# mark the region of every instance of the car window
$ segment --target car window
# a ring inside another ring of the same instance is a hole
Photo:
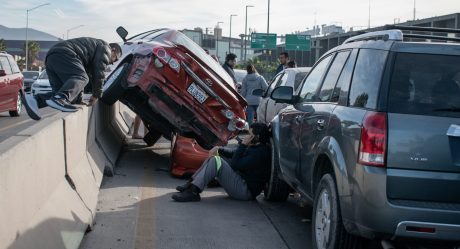
[[[44,71],[40,74],[39,79],[49,79],[46,71]]]
[[[9,62],[10,66],[11,64],[12,72],[15,73],[20,73],[20,70],[17,64],[12,58],[8,58]]]
[[[388,107],[389,112],[396,113],[437,116],[456,117],[460,117],[460,56],[456,56],[425,54],[397,53],[390,83]]]
[[[5,57],[0,57],[0,62],[2,66],[2,68],[5,72],[8,75],[12,74],[12,70],[7,58]]]
[[[350,52],[351,51],[342,51],[344,52],[339,52],[336,56],[329,69],[326,77],[320,91],[319,96],[320,101],[324,102],[328,102],[329,101],[338,79],[347,60],[349,56]],[[338,101],[338,98],[334,101],[334,102]]]
[[[31,79],[35,76],[39,77],[37,76],[39,76],[39,72],[31,71],[27,71],[22,73],[24,77],[24,78]]]
[[[351,52],[351,53],[348,58],[345,66],[343,69],[336,86],[331,97],[331,102],[335,102],[339,101],[341,105],[347,105],[348,103],[347,101],[350,84],[351,79],[356,60],[356,57],[358,50],[356,49]]]
[[[383,50],[361,49],[359,52],[354,72],[350,91],[349,102],[350,106],[374,109],[376,108],[378,93],[384,67],[388,52]]]
[[[271,82],[265,95],[266,96],[270,96],[272,91],[273,91],[275,87],[276,89],[277,82],[279,82],[279,80],[284,74],[285,73],[281,73],[279,74],[273,78]]]
[[[308,76],[303,84],[302,88],[300,92],[300,98],[301,102],[316,101],[317,99],[316,93],[321,83],[321,79],[322,79],[325,72],[330,61],[332,56],[330,55],[321,60],[312,70]]]
[[[276,87],[281,86],[286,86],[286,85],[289,75],[288,73],[284,73],[284,74],[281,78],[281,79],[278,83]]]
[[[294,86],[294,92],[298,92],[297,91],[302,81],[308,73],[309,72],[300,72],[295,75]]]

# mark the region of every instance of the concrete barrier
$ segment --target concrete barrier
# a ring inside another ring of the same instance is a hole
[[[109,107],[99,102],[94,108],[84,108],[77,112],[68,114],[62,113],[38,122],[28,129],[0,143],[0,249],[8,248],[15,249],[38,248],[49,249],[78,248],[85,232],[94,222],[98,195],[104,171],[112,172],[134,115],[130,110],[118,103]]]

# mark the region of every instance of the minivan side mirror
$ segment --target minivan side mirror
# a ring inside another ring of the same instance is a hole
[[[0,77],[6,76],[6,74],[5,70],[0,70]]]
[[[116,29],[117,34],[121,37],[124,42],[126,42],[126,38],[128,34],[128,32],[124,27],[120,26]]]
[[[294,102],[293,89],[292,87],[288,86],[279,86],[273,90],[270,97],[278,103],[286,103],[291,104]]]
[[[264,92],[263,89],[255,89],[252,91],[252,95],[261,97],[262,96]]]

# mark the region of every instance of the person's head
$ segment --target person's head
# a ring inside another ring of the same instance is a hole
[[[230,65],[233,66],[235,66],[237,62],[236,58],[238,57],[235,54],[231,53],[227,54],[226,57],[225,62]]]
[[[288,62],[287,65],[288,68],[296,68],[296,62],[293,60],[292,60]]]
[[[279,60],[281,64],[286,65],[289,59],[289,56],[287,52],[283,52],[279,54]]]
[[[122,55],[122,50],[120,46],[116,43],[110,43],[109,45],[111,49],[111,58],[110,56],[111,63],[113,63],[117,61]]]
[[[256,145],[257,144],[265,144],[269,143],[270,139],[270,132],[268,126],[264,123],[258,122],[254,122],[256,123],[252,123],[249,127],[249,134],[254,136],[254,137],[251,143],[252,144]]]
[[[255,69],[254,65],[250,64],[248,64],[246,68],[248,74],[252,74],[257,72],[256,67]]]
[[[289,56],[287,52],[282,52],[279,54],[279,58],[278,58],[281,64],[286,65],[287,65],[287,64],[289,60]]]

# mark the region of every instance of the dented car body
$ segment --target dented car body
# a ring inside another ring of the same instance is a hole
[[[205,51],[182,33],[174,30],[166,29],[160,29],[146,32],[127,39],[121,35],[124,40],[123,49],[123,57],[116,67],[108,77],[104,89],[103,101],[109,105],[119,100],[128,106],[143,119],[149,129],[150,133],[167,137],[174,133],[194,139],[204,148],[209,148],[215,145],[223,145],[241,130],[247,128],[244,111],[247,102],[237,92],[230,77],[217,62],[210,57]]]

